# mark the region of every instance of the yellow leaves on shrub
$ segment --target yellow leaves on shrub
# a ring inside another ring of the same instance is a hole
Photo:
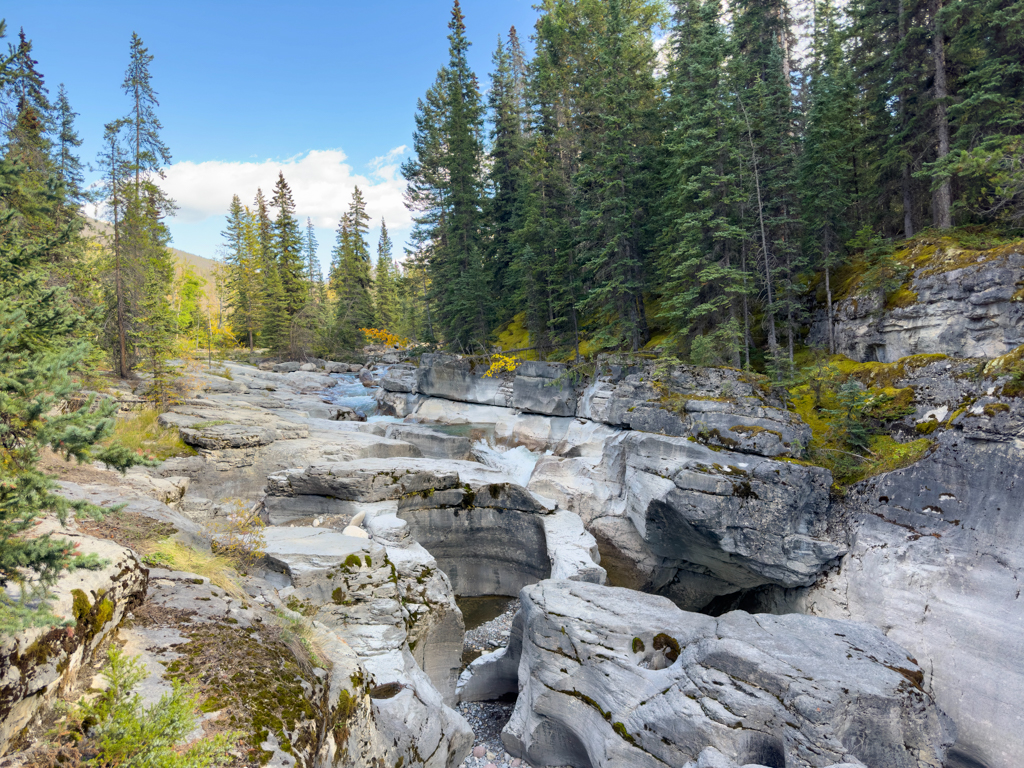
[[[367,328],[358,329],[373,343],[393,348],[406,349],[413,345],[413,341],[407,338],[399,336],[385,329]]]
[[[498,353],[491,356],[490,366],[484,374],[485,377],[492,377],[506,373],[514,373],[521,363],[523,362],[521,358],[513,355],[506,355]]]

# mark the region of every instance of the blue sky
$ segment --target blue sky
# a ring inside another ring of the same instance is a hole
[[[168,171],[167,187],[182,207],[170,224],[176,248],[215,258],[226,210],[233,192],[250,202],[258,185],[268,192],[281,168],[292,187],[303,224],[309,215],[317,226],[321,260],[326,266],[337,222],[356,182],[363,189],[376,225],[370,236],[375,247],[379,217],[386,215],[399,252],[408,228],[398,164],[408,156],[415,106],[446,59],[451,0],[383,0],[379,2],[182,2],[168,3],[108,2],[95,3],[39,1],[7,5],[8,43],[24,27],[52,96],[63,81],[78,117],[83,161],[95,159],[104,123],[125,114],[130,106],[120,87],[127,64],[130,33],[137,32],[155,58],[151,69],[161,105],[158,111],[175,164]],[[526,46],[536,17],[531,0],[462,0],[471,47],[471,62],[486,87],[495,41],[514,24]]]

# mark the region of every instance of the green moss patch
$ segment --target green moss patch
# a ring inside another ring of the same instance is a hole
[[[265,765],[273,754],[260,747],[272,732],[283,750],[294,756],[299,749],[307,753],[315,747],[318,713],[307,690],[319,690],[320,682],[312,672],[301,667],[277,630],[270,628],[265,630],[245,629],[223,624],[210,624],[193,627],[181,626],[180,630],[189,640],[175,649],[182,657],[167,665],[167,677],[197,684],[202,695],[205,711],[220,711],[226,727],[244,732],[250,761]]]
[[[652,647],[656,650],[661,650],[669,661],[673,663],[678,659],[681,650],[678,641],[674,638],[664,633],[660,633],[653,638]]]

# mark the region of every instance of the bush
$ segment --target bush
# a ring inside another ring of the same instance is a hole
[[[240,571],[247,572],[256,566],[266,553],[265,525],[257,510],[257,506],[249,507],[242,499],[233,499],[227,503],[230,511],[227,516],[216,518],[206,525],[211,537],[213,550],[232,561]]]
[[[73,768],[78,765],[119,766],[135,768],[205,768],[225,763],[229,758],[228,752],[241,734],[228,732],[195,741],[183,748],[178,746],[196,726],[199,695],[194,687],[172,681],[173,690],[150,707],[143,707],[140,696],[133,690],[148,676],[145,667],[139,659],[127,656],[116,645],[108,651],[108,667],[102,672],[108,688],[90,702],[84,699],[69,708],[59,730],[53,733],[54,743],[43,755],[49,765]]]

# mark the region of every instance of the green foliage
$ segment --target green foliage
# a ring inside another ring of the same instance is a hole
[[[295,204],[290,187],[283,176],[283,172],[279,172],[279,177],[275,185],[270,205],[278,210],[272,229],[272,250],[277,266],[277,270],[281,285],[285,313],[289,319],[299,312],[309,299],[306,287],[307,262],[304,252],[304,245],[299,224],[295,214]]]
[[[120,445],[97,450],[96,444],[111,434],[116,401],[75,398],[71,375],[89,353],[89,344],[76,338],[84,319],[75,311],[65,289],[48,284],[46,268],[51,254],[69,238],[70,228],[65,226],[56,236],[35,237],[21,211],[25,205],[52,216],[61,199],[49,189],[33,185],[23,165],[4,158],[0,160],[0,385],[0,586],[19,583],[25,589],[21,602],[4,599],[4,613],[21,614],[27,622],[36,623],[43,617],[45,590],[76,560],[73,549],[64,539],[28,535],[40,515],[53,511],[63,522],[72,510],[85,516],[102,514],[102,509],[84,502],[70,502],[56,493],[56,483],[38,468],[40,450],[45,447],[76,461],[103,460],[123,470],[143,460]]]
[[[332,347],[337,350],[351,350],[362,344],[363,336],[359,329],[372,325],[374,312],[371,294],[372,286],[369,251],[365,238],[369,217],[366,213],[365,201],[359,188],[355,186],[349,209],[341,218],[337,232],[337,240],[332,256],[331,285],[337,300],[332,337]]]
[[[107,687],[93,700],[83,700],[70,708],[58,736],[66,750],[90,756],[90,764],[109,766],[131,766],[135,768],[205,768],[226,763],[230,758],[229,751],[241,734],[228,732],[194,741],[183,748],[179,746],[196,725],[199,696],[195,687],[172,681],[172,693],[163,695],[159,701],[148,707],[143,706],[140,695],[133,691],[149,674],[140,659],[127,656],[117,645],[108,650],[108,666],[102,671]]]

